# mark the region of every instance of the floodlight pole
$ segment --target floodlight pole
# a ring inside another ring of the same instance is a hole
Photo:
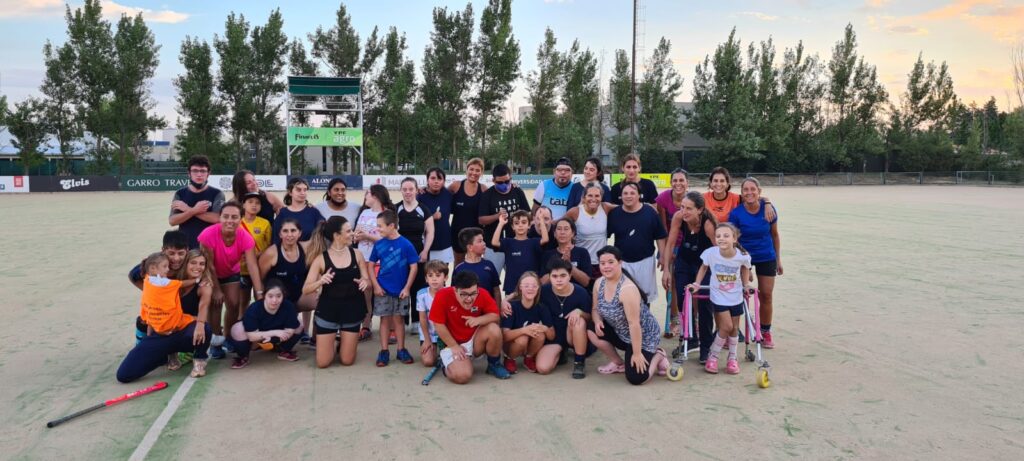
[[[363,123],[363,104],[361,86],[360,90],[357,94],[358,108],[358,126],[360,130],[360,146],[359,150],[360,164],[360,175],[365,175],[364,168],[364,152],[365,146],[364,146]]]
[[[286,92],[286,102],[285,100],[286,114],[285,124],[286,132],[286,175],[291,176],[291,158],[290,140],[288,136],[288,130],[290,126],[291,103],[290,92]]]
[[[632,44],[631,73],[631,95],[630,118],[630,153],[635,153],[635,121],[636,99],[636,56],[637,26],[638,4],[639,0],[633,0]]]

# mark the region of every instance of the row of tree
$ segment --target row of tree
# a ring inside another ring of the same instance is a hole
[[[632,85],[630,57],[625,50],[616,50],[607,89],[600,88],[600,64],[594,53],[576,41],[563,48],[549,28],[535,54],[535,70],[522,74],[520,46],[512,30],[512,0],[490,0],[480,15],[478,27],[471,3],[462,10],[433,9],[433,29],[418,73],[410,56],[405,35],[393,27],[361,39],[344,4],[340,5],[329,28],[320,27],[303,38],[287,38],[279,10],[272,11],[265,24],[253,26],[243,15],[229,14],[223,32],[209,40],[188,36],[181,45],[179,59],[185,71],[175,79],[179,134],[178,149],[182,157],[203,153],[225,168],[239,168],[251,155],[259,172],[281,171],[284,164],[284,75],[362,76],[366,163],[390,170],[418,168],[479,156],[536,171],[563,155],[580,164],[589,155],[607,149],[619,157],[634,148],[643,156],[647,171],[680,167],[684,129],[708,141],[706,152],[687,158],[686,166],[699,170],[720,164],[742,171],[950,170],[1016,168],[1024,163],[1024,108],[1010,113],[1000,111],[994,98],[982,107],[964,105],[956,96],[948,66],[918,59],[910,71],[906,90],[893,100],[878,79],[876,68],[858,54],[856,35],[849,25],[826,61],[806,51],[801,43],[778,54],[772,40],[744,45],[734,31],[694,70],[692,110],[680,109],[683,80],[670,59],[671,43],[662,37],[637,80],[635,131],[631,129]],[[8,109],[0,99],[0,115],[17,141],[26,167],[41,160],[37,148],[50,132],[67,158],[73,141],[90,132],[96,141],[92,147],[99,169],[125,171],[138,163],[146,133],[166,123],[150,114],[154,104],[147,87],[158,63],[159,46],[141,16],[122,16],[115,29],[103,18],[99,0],[86,0],[81,9],[66,11],[68,41],[57,47],[48,42],[43,51],[46,67],[41,98],[30,98]],[[288,122],[294,125],[357,126],[359,117],[349,112],[322,116],[297,111]],[[520,120],[502,115],[510,94],[518,81],[524,82],[531,112]],[[330,153],[336,168],[349,166],[355,151],[337,148]],[[294,97],[294,106],[337,103],[336,98]],[[304,169],[303,158],[297,155],[292,164]]]

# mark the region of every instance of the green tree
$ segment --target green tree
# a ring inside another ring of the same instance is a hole
[[[447,8],[434,8],[433,13],[433,29],[430,42],[425,49],[422,67],[423,83],[420,88],[421,128],[433,127],[436,131],[424,133],[430,136],[423,141],[428,145],[423,148],[431,163],[437,163],[441,158],[441,154],[447,152],[450,159],[462,158],[466,135],[464,115],[467,104],[467,96],[473,81],[474,72],[472,36],[474,22],[472,5],[468,3],[463,11],[449,14]]]
[[[512,84],[519,78],[520,56],[519,45],[512,32],[511,19],[511,0],[490,0],[481,15],[480,36],[474,47],[474,58],[479,67],[476,82],[478,92],[470,101],[477,114],[476,132],[481,152],[486,156],[488,132],[494,127],[496,114],[512,91]]]
[[[785,51],[779,78],[782,89],[781,99],[789,125],[783,147],[774,155],[769,155],[766,159],[766,167],[768,171],[805,171],[809,169],[807,161],[818,144],[818,135],[823,124],[820,102],[826,90],[825,83],[822,78],[823,68],[817,55],[807,55],[802,42],[798,42],[796,47]]]
[[[37,98],[31,97],[15,104],[13,110],[4,118],[9,132],[13,136],[12,143],[19,153],[19,162],[24,169],[25,175],[30,174],[30,170],[45,162],[45,158],[41,150],[49,129],[45,120],[45,104]]]
[[[142,144],[150,130],[161,128],[166,125],[163,118],[152,115],[148,112],[155,106],[149,91],[149,85],[159,63],[158,54],[161,46],[156,45],[154,36],[139,13],[133,17],[122,15],[114,39],[114,61],[112,89],[112,96],[109,106],[109,135],[117,144],[118,173],[122,174],[126,172],[129,163],[134,164],[141,159],[143,153]]]
[[[633,142],[629,139],[630,127],[631,81],[630,64],[629,57],[625,50],[619,49],[615,53],[615,61],[613,71],[609,83],[609,121],[616,134],[609,139],[609,144],[617,159],[629,153]]]
[[[232,140],[231,148],[235,163],[235,169],[242,169],[244,152],[243,138],[252,125],[253,101],[252,89],[249,83],[250,71],[253,59],[253,50],[248,40],[250,26],[243,15],[237,15],[232,12],[226,19],[224,37],[214,36],[214,46],[219,58],[219,71],[217,79],[217,90],[228,112],[227,124]]]
[[[547,28],[545,32],[545,39],[538,47],[536,56],[537,62],[536,70],[532,71],[526,78],[527,82],[528,99],[533,109],[531,116],[536,121],[535,134],[534,164],[537,171],[541,169],[546,159],[545,141],[544,136],[555,121],[559,85],[561,78],[563,63],[563,56],[556,48],[557,41],[551,29]]]
[[[409,144],[408,135],[411,130],[411,103],[416,91],[414,63],[404,55],[407,49],[405,34],[400,35],[395,27],[391,27],[384,39],[384,60],[381,72],[378,74],[375,85],[381,92],[381,101],[370,114],[378,129],[379,146],[383,152],[389,152],[394,160],[394,170],[397,175],[399,165],[415,160],[407,152],[406,146]]]
[[[82,127],[77,114],[80,97],[80,89],[75,79],[75,60],[74,49],[68,44],[55,48],[48,40],[43,49],[46,71],[40,90],[44,97],[43,102],[45,114],[59,149],[61,157],[60,174],[71,174],[71,142],[82,137]]]
[[[254,27],[251,33],[252,60],[248,70],[248,83],[252,100],[252,117],[248,132],[248,138],[254,149],[256,160],[256,172],[261,173],[269,160],[264,154],[266,148],[270,147],[272,139],[281,135],[281,127],[278,115],[283,104],[280,97],[287,87],[281,75],[284,70],[288,47],[288,38],[283,32],[283,19],[279,9],[275,9],[269,16],[266,25]],[[276,168],[270,167],[275,172],[282,169],[282,165],[277,163]]]
[[[1005,135],[1003,149],[1008,153],[1009,167],[1024,171],[1024,107],[1019,107],[1012,113],[1008,115],[1004,127]]]
[[[95,156],[103,162],[106,156],[103,135],[107,130],[108,116],[105,112],[109,103],[109,97],[114,77],[114,41],[110,23],[103,18],[102,8],[99,0],[85,0],[84,4],[73,12],[68,6],[65,15],[68,28],[68,44],[71,48],[75,57],[74,78],[78,85],[81,99],[80,118],[85,129],[93,134],[97,140]]]
[[[300,76],[317,76],[319,72],[319,67],[316,61],[308,56],[304,45],[299,39],[293,39],[290,46],[289,53],[289,71],[291,75]],[[292,105],[298,108],[303,108],[317,101],[317,97],[312,96],[292,95]],[[294,119],[292,123],[301,126],[309,126],[311,117],[310,113],[305,111],[293,114]]]
[[[907,90],[902,94],[900,109],[893,111],[899,113],[905,138],[901,149],[900,166],[905,169],[914,170],[933,170],[947,171],[956,167],[951,133],[954,128],[954,116],[957,110],[958,102],[953,87],[953,82],[945,62],[938,66],[931,62],[925,65],[920,54],[908,76]]]
[[[575,40],[564,56],[563,73],[562,104],[564,108],[562,116],[567,149],[563,154],[573,160],[574,165],[582,166],[586,158],[590,156],[594,148],[595,131],[601,128],[595,123],[599,100],[598,63],[593,53],[588,49],[582,51],[579,42]]]
[[[884,153],[878,128],[880,111],[889,98],[887,92],[878,81],[876,68],[866,63],[863,58],[858,56],[856,34],[850,24],[845,27],[843,38],[833,47],[833,55],[827,66],[829,78],[827,97],[830,109],[827,131],[828,148],[822,151],[823,156],[815,159],[815,166],[821,171],[837,167],[841,169],[857,164],[863,165],[867,158]]]
[[[637,118],[638,148],[649,160],[654,160],[652,167],[670,168],[678,165],[680,160],[666,158],[666,149],[672,144],[680,141],[683,133],[683,126],[675,101],[682,92],[683,80],[676,70],[669,56],[672,42],[662,37],[646,67],[642,82],[638,86],[637,97],[640,108]]]
[[[183,159],[196,155],[208,155],[216,166],[229,164],[232,160],[226,153],[220,140],[220,134],[224,124],[225,108],[215,97],[215,79],[212,70],[212,49],[206,41],[187,36],[180,47],[179,61],[184,68],[184,73],[173,80],[178,93],[176,97],[177,111],[184,121],[179,120],[180,133],[178,144],[179,157]]]

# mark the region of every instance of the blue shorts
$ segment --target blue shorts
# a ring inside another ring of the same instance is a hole
[[[731,316],[736,317],[743,315],[744,311],[743,304],[741,303],[734,306],[724,306],[716,304],[712,302],[711,304],[713,312],[717,313],[722,312],[730,312]]]

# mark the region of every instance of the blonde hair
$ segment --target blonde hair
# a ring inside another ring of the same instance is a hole
[[[469,160],[467,164],[467,170],[469,166],[478,165],[482,170],[485,169],[485,165],[484,160],[478,157],[474,157]]]
[[[202,250],[196,249],[192,249],[187,252],[183,263],[178,272],[178,280],[184,280],[189,278],[187,270],[189,262],[198,257],[202,257],[205,261],[205,266],[201,278],[212,283],[213,278],[212,265],[210,264],[210,260]]]
[[[540,279],[536,272],[532,271],[525,271],[520,277],[516,284],[516,287],[513,296],[518,300],[523,303],[524,299],[521,288],[521,285],[524,280],[531,277],[537,280],[538,286],[539,288],[540,284]],[[530,306],[533,307],[539,304],[540,293],[538,291],[537,295],[533,298],[532,303]]]

